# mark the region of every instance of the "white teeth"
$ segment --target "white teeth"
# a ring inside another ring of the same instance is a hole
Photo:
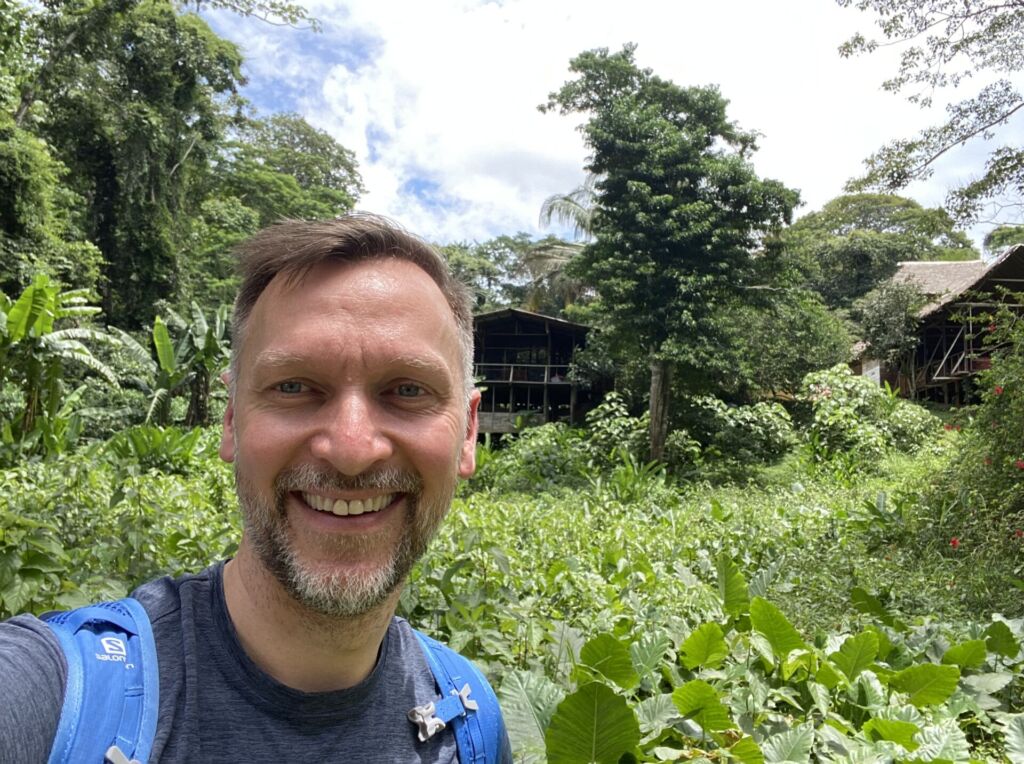
[[[372,512],[376,512],[389,505],[394,499],[394,494],[389,494],[371,497],[366,499],[346,501],[341,499],[335,500],[317,494],[303,493],[302,496],[305,502],[318,511],[329,512],[339,516],[352,516]]]

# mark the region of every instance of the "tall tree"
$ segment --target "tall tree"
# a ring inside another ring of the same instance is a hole
[[[627,45],[617,54],[601,48],[583,53],[569,63],[576,77],[552,93],[540,109],[588,115],[581,128],[590,153],[586,170],[599,177],[593,221],[594,241],[583,250],[575,267],[579,275],[596,289],[605,328],[621,352],[644,355],[650,371],[651,457],[662,458],[668,426],[670,382],[677,371],[681,381],[716,362],[716,343],[721,334],[720,311],[742,283],[761,235],[788,222],[799,195],[776,181],[758,179],[747,158],[755,148],[754,134],[742,131],[726,117],[727,102],[715,87],[681,87],[635,65],[633,45]]]
[[[285,217],[313,219],[334,217],[351,209],[364,189],[353,153],[327,133],[312,126],[298,114],[276,114],[266,118],[247,118],[235,132],[235,138],[220,158],[214,192],[219,198],[234,197],[259,214],[261,225],[267,225]]]
[[[118,0],[112,3],[75,0],[45,6],[39,19],[39,55],[46,62],[23,92],[19,113],[35,111],[41,132],[70,171],[69,183],[86,200],[84,229],[106,258],[102,299],[105,312],[113,322],[129,326],[147,324],[157,298],[174,298],[179,284],[178,248],[184,223],[198,205],[197,183],[205,173],[226,124],[226,102],[241,81],[241,57],[235,46],[216,36],[199,16],[178,13],[168,0]]]
[[[1019,1],[986,0],[837,0],[839,5],[875,13],[883,41],[856,34],[839,49],[842,56],[872,52],[882,45],[904,47],[897,71],[883,86],[889,91],[906,93],[909,100],[924,107],[931,106],[936,93],[959,86],[977,74],[995,74],[1000,78],[982,87],[974,95],[947,105],[947,121],[927,128],[912,138],[893,140],[866,160],[867,174],[849,185],[853,191],[874,188],[893,192],[933,174],[936,161],[965,143],[990,139],[998,127],[1019,120],[1024,98],[1013,76],[1024,68],[1024,15]],[[963,185],[950,190],[945,205],[959,221],[976,220],[989,201],[1012,205],[1019,213],[1024,202],[1024,149],[1011,140],[993,148],[981,174]]]

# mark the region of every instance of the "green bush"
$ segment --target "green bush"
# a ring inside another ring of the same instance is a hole
[[[588,454],[582,432],[563,423],[557,422],[528,428],[515,435],[504,439],[501,448],[489,452],[482,462],[473,481],[476,487],[507,491],[550,490],[558,486],[578,486],[584,484],[588,461]]]
[[[586,415],[586,448],[594,464],[603,467],[608,467],[617,462],[618,452],[624,452],[636,459],[644,459],[649,452],[649,413],[645,412],[641,417],[631,416],[623,398],[619,393],[611,392],[606,395],[601,403]]]
[[[960,413],[948,436],[956,443],[956,454],[950,468],[939,474],[937,483],[930,493],[929,502],[943,509],[931,518],[924,538],[931,546],[973,560],[975,569],[997,582],[1008,575],[1019,580],[1024,572],[1024,318],[1006,308],[994,316],[988,328],[984,329],[987,344],[991,349],[991,367],[977,375],[980,403]],[[1012,599],[1021,592],[994,592]],[[949,546],[954,538],[958,541],[954,550]]]
[[[868,378],[855,375],[843,364],[830,369],[809,374],[804,380],[799,400],[810,410],[804,433],[812,460],[817,463],[841,463],[851,467],[870,468],[875,467],[889,449],[913,451],[939,430],[940,420],[920,406],[899,398],[894,391],[881,388]]]
[[[239,525],[231,470],[210,446],[218,438],[215,429],[173,438],[176,453],[168,456],[176,474],[145,468],[133,460],[131,447],[101,445],[0,471],[0,619],[25,610],[36,612],[73,606],[102,599],[122,597],[135,586],[157,576],[195,571],[232,552],[237,544]],[[182,440],[191,440],[191,458],[184,458]],[[159,448],[144,452],[151,459]]]
[[[773,463],[788,452],[795,442],[795,437],[790,416],[781,404],[774,402],[761,402],[751,405],[730,405],[712,396],[694,398],[693,403],[699,410],[707,436],[706,444],[718,454],[738,463]]]

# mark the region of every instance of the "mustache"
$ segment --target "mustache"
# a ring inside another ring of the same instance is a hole
[[[275,482],[275,491],[279,497],[288,492],[297,491],[316,492],[354,490],[380,490],[392,493],[418,493],[422,488],[423,481],[412,472],[395,467],[383,467],[351,476],[333,470],[316,467],[308,464],[287,469],[280,473]]]

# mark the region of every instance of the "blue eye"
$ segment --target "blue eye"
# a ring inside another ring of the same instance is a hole
[[[401,397],[418,397],[424,392],[421,386],[411,383],[405,383],[398,385],[395,389],[396,393]]]
[[[279,391],[286,394],[293,394],[302,393],[304,386],[301,382],[290,380],[280,383],[276,386]]]

